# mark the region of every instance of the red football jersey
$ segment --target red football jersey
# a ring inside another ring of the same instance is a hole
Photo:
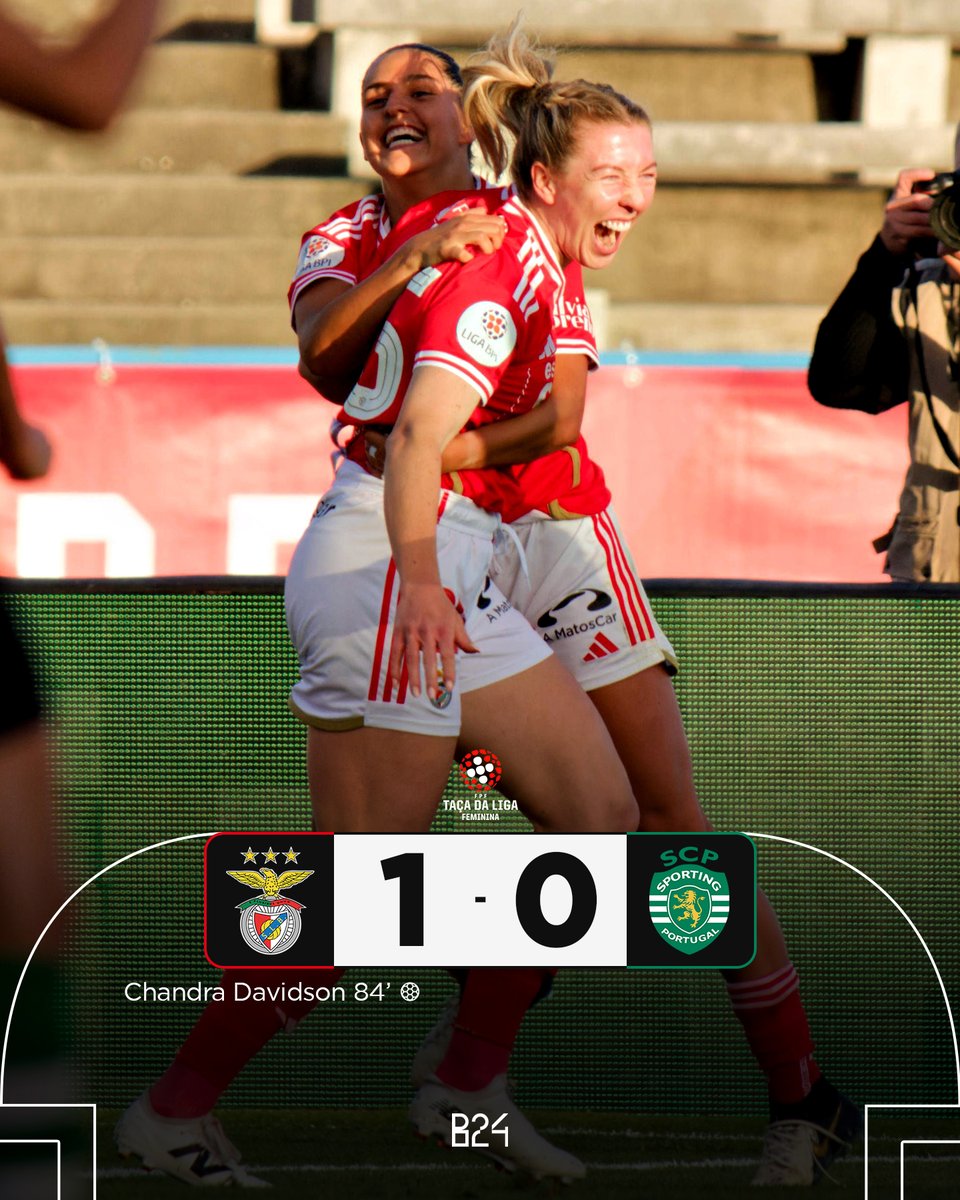
[[[572,445],[525,463],[503,468],[510,476],[517,490],[510,494],[515,507],[499,509],[506,520],[513,520],[528,511],[539,510],[557,518],[593,515],[601,512],[610,504],[611,496],[600,467],[590,458],[585,441],[581,435]],[[584,294],[582,270],[578,263],[572,261],[565,269],[565,286],[555,313],[555,337],[558,354],[582,354],[586,356],[591,370],[600,364],[592,322]]]
[[[342,420],[355,424],[393,425],[416,366],[430,366],[454,374],[475,389],[481,401],[469,424],[477,425],[531,409],[549,394],[552,384],[556,349],[553,335],[554,311],[565,280],[554,247],[531,212],[515,196],[499,207],[494,194],[481,201],[498,208],[508,223],[504,243],[496,255],[479,255],[467,264],[445,263],[421,271],[398,298],[354,390],[343,405]],[[462,472],[458,481],[446,481],[485,508],[501,512],[505,501],[500,492],[514,490],[505,472]],[[450,198],[441,196],[404,224],[412,233],[420,217],[429,221],[430,213],[450,215]]]
[[[323,278],[339,278],[352,285],[371,273],[411,236],[474,206],[497,212],[513,194],[512,190],[480,187],[474,191],[440,193],[408,210],[393,228],[381,195],[370,195],[336,213],[303,235],[296,274],[287,295],[292,308],[303,289]],[[582,437],[573,446],[513,467],[466,470],[444,477],[443,483],[510,521],[535,508],[555,516],[586,515],[602,511],[611,499],[600,468],[590,460]],[[553,347],[555,354],[574,353],[587,355],[592,370],[599,362],[579,264],[570,263],[564,271],[564,284],[555,293],[553,316]],[[473,427],[531,407],[527,394],[505,410],[499,403],[478,409],[468,425]],[[390,415],[363,416],[359,397],[351,409],[349,400],[338,416],[344,424],[392,424]],[[346,451],[359,465],[365,465],[364,446],[358,437]],[[378,360],[370,359],[357,385],[371,387],[369,375]],[[412,363],[403,379],[396,381],[398,394],[406,391]],[[446,275],[454,263],[432,269]],[[385,361],[392,353],[385,343],[380,352]],[[500,256],[477,256],[491,264]],[[550,391],[545,387],[537,402]]]
[[[376,256],[381,243],[389,233],[391,226],[382,194],[371,194],[342,209],[303,235],[294,278],[288,290],[288,300],[292,311],[298,297],[305,288],[322,279],[335,278],[353,285],[363,278],[378,264]]]

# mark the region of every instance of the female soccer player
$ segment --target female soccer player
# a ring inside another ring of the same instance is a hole
[[[528,625],[485,586],[498,519],[472,500],[440,488],[442,446],[469,419],[483,420],[530,408],[549,392],[554,366],[553,313],[562,290],[564,260],[603,266],[638,213],[651,131],[643,110],[607,89],[582,84],[556,95],[562,134],[540,147],[534,117],[547,94],[528,89],[530,180],[502,209],[503,253],[423,269],[395,304],[366,370],[344,406],[352,419],[384,419],[395,428],[385,483],[354,462],[344,464],[297,550],[288,581],[288,622],[302,665],[293,703],[310,725],[309,767],[315,812],[322,828],[425,831],[429,826],[455,750],[460,708],[455,650],[486,650],[497,671],[469,697],[474,722],[489,714],[489,734],[496,737],[509,713],[516,768],[511,770],[512,793],[538,827],[569,831],[634,829],[638,814],[625,773],[594,707]],[[184,1112],[184,1093],[195,1106],[216,1090],[180,1051],[176,1080],[166,1078],[127,1112],[116,1133],[120,1147],[193,1183],[251,1179],[210,1130],[208,1111]],[[513,1105],[502,1076],[477,1099],[481,1109],[509,1113],[510,1145],[499,1156],[505,1165],[557,1177],[579,1177],[583,1166],[539,1137]],[[416,48],[401,53],[403,79],[416,77],[417,100],[440,96],[435,59]],[[426,116],[404,126],[407,144],[424,144],[444,162],[449,148]],[[614,196],[590,181],[611,157],[622,163],[623,184]],[[199,1179],[195,1160],[176,1140],[189,1138],[205,1147]],[[496,620],[476,620],[481,592],[493,597]],[[337,253],[318,240],[307,252],[322,263]],[[386,129],[376,149],[388,155],[401,135]],[[438,1116],[430,1111],[416,1121],[425,1134]],[[210,1047],[199,1045],[209,1080]],[[237,1041],[251,1048],[248,1027]],[[519,1002],[517,1023],[532,996]],[[623,226],[611,238],[608,221]]]
[[[527,513],[512,524],[526,552],[526,577],[511,544],[495,558],[493,577],[509,598],[546,637],[601,713],[630,778],[644,830],[710,829],[695,793],[688,747],[669,675],[674,662],[671,648],[657,625],[610,506],[610,494],[579,433],[588,365],[597,359],[585,307],[572,293],[569,284],[557,337],[557,371],[551,400],[529,415],[464,432],[446,447],[442,464],[471,495],[473,469],[516,462],[559,445],[565,447],[508,471],[516,490],[502,507],[505,514]],[[819,1076],[797,980],[775,913],[763,893],[759,894],[758,953],[752,966],[726,975],[729,994],[752,1049],[767,1077],[772,1119],[756,1179],[758,1183],[811,1183],[854,1133],[858,1120],[852,1105]],[[319,372],[327,364],[318,354],[318,333],[330,318],[329,295],[301,273],[293,285],[303,361]],[[495,80],[493,95],[503,101],[512,87],[537,76],[538,64],[529,59],[516,32],[494,62],[468,69],[469,89],[486,74]],[[505,144],[496,131],[503,125],[516,135],[516,119],[508,104],[495,102],[477,122],[478,138],[497,176],[506,166]],[[587,604],[604,615],[603,638],[594,631],[560,637],[565,618]],[[388,135],[400,145],[412,140],[404,126],[407,116],[397,98],[383,118]],[[472,724],[468,692],[464,697],[463,749],[484,740]],[[482,680],[482,664],[467,658],[462,671],[465,689]],[[454,1058],[468,1038],[463,1029],[466,996],[452,1034]],[[652,200],[656,169],[651,161],[641,213]],[[603,186],[617,187],[616,164],[607,164]],[[389,162],[371,159],[383,174],[387,194]],[[434,1059],[447,1042],[443,1035],[433,1053]],[[514,160],[515,179],[525,168]]]

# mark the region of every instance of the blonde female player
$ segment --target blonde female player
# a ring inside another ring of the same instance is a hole
[[[570,271],[557,331],[557,370],[551,401],[526,416],[461,433],[444,451],[443,466],[468,495],[476,485],[474,470],[544,455],[507,471],[515,490],[501,489],[504,516],[526,513],[512,523],[526,552],[527,578],[521,573],[517,552],[509,542],[495,558],[493,580],[541,633],[586,691],[603,718],[629,775],[644,830],[710,829],[696,795],[688,747],[670,677],[674,654],[658,626],[618,527],[604,479],[579,435],[589,364],[597,358],[583,295],[570,288]],[[753,965],[726,976],[731,1001],[768,1083],[772,1116],[755,1182],[810,1184],[850,1141],[860,1121],[854,1107],[819,1074],[795,972],[774,911],[762,892],[759,898],[758,953]],[[498,177],[507,164],[501,126],[517,136],[518,116],[511,97],[547,83],[548,71],[516,30],[491,51],[491,59],[468,70],[479,142]],[[483,1079],[471,1033],[494,1012],[495,974],[476,972],[460,1002],[455,1025],[444,1021],[414,1070],[419,1083],[435,1068],[443,1080],[458,1079],[465,1062],[475,1080]],[[329,366],[314,330],[327,324],[326,297],[310,288],[296,308],[303,361],[318,373]],[[381,117],[384,141],[404,143],[410,119],[401,97],[386,89],[376,95],[392,97]],[[652,154],[645,169],[637,216],[650,204],[656,180]],[[594,182],[615,192],[623,180],[620,164],[611,160]],[[484,661],[467,659],[462,670],[464,688],[483,684]],[[483,741],[465,703],[462,750]],[[517,181],[526,179],[531,166],[520,146],[511,170]],[[615,220],[602,232],[608,251],[615,252],[622,224]],[[389,163],[369,155],[388,186]],[[381,444],[368,434],[366,452],[378,456]],[[310,285],[301,274],[293,289]]]
[[[426,830],[449,772],[461,718],[455,651],[479,649],[500,665],[500,676],[464,697],[474,722],[496,737],[505,712],[512,715],[512,792],[538,827],[566,831],[634,829],[638,815],[625,773],[594,707],[528,625],[504,603],[495,622],[474,621],[500,520],[471,500],[440,487],[442,446],[470,419],[527,410],[548,393],[554,365],[553,313],[564,284],[562,262],[573,256],[600,266],[595,229],[606,220],[632,220],[649,147],[649,127],[642,110],[607,90],[584,85],[572,100],[561,145],[546,145],[526,194],[509,200],[495,229],[505,252],[426,268],[397,301],[368,366],[345,406],[356,421],[371,415],[395,427],[385,483],[354,462],[344,464],[298,548],[287,583],[288,623],[302,663],[292,702],[308,723],[311,790],[320,827],[342,830]],[[255,1183],[209,1113],[231,1063],[256,1051],[247,1013],[238,1014],[231,1046],[220,1004],[221,1028],[211,1049],[206,1013],[188,1040],[198,1055],[180,1053],[171,1071],[124,1115],[117,1132],[118,1147],[190,1183]],[[465,1106],[509,1115],[510,1145],[497,1154],[506,1167],[569,1179],[584,1174],[580,1162],[544,1141],[512,1104],[502,1074],[488,1086],[459,1093]],[[443,76],[431,55],[409,47],[401,55],[404,84],[445,104]],[[616,199],[583,182],[612,152],[623,157],[629,176]],[[407,123],[408,144],[425,144],[443,162],[449,149],[427,114]],[[377,146],[388,154],[396,134]],[[518,1003],[518,1022],[531,997]],[[283,1011],[281,1023],[301,1016]]]

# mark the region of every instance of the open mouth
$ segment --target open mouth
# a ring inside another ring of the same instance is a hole
[[[387,149],[391,149],[403,146],[417,144],[421,142],[424,136],[421,131],[411,126],[396,126],[389,130],[384,137],[384,144]]]
[[[595,224],[596,237],[602,249],[609,251],[615,250],[621,239],[631,228],[631,221],[624,221],[610,220]]]

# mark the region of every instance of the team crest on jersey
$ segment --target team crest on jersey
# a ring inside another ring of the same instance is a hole
[[[302,928],[301,911],[306,907],[281,894],[281,889],[290,888],[302,882],[315,872],[311,870],[287,870],[278,875],[271,868],[265,867],[260,871],[252,870],[235,871],[227,870],[227,875],[248,887],[261,890],[261,895],[245,901],[236,906],[240,911],[240,932],[246,944],[259,953],[266,955],[276,955],[290,949],[298,939]]]
[[[723,873],[698,867],[679,867],[652,875],[649,891],[649,914],[658,934],[677,950],[687,955],[695,954],[712,944],[727,923],[730,907],[730,891],[727,878]]]
[[[508,310],[498,303],[490,301],[482,301],[470,305],[461,315],[457,325],[457,336],[459,344],[474,360],[486,367],[499,366],[508,359],[516,344],[517,336],[516,326]]]
[[[319,235],[308,238],[302,247],[298,269],[298,274],[308,271],[330,268],[338,264],[343,260],[345,253],[344,248]]]

